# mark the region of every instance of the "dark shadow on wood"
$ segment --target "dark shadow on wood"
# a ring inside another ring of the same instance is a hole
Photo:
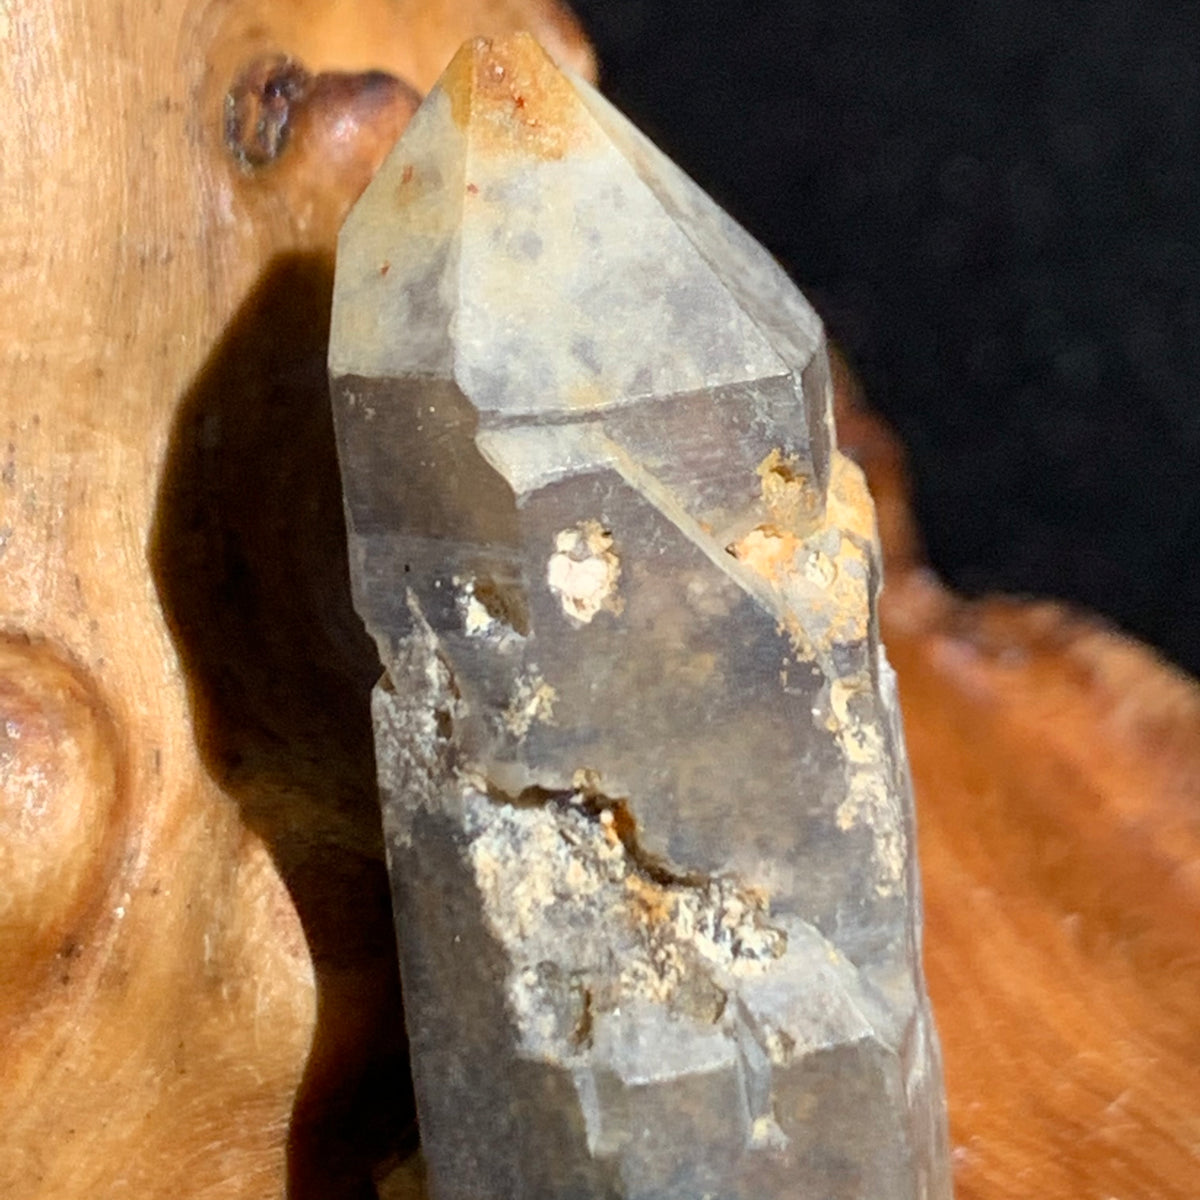
[[[207,768],[241,806],[246,824],[268,844],[303,923],[318,981],[318,1023],[289,1134],[289,1196],[294,1200],[373,1200],[372,1169],[414,1141],[413,1109],[374,770],[368,695],[380,668],[373,648],[350,604],[343,514],[325,369],[333,265],[325,257],[292,255],[275,261],[241,309],[179,408],[160,491],[151,547],[153,576],[189,683],[197,741]]]

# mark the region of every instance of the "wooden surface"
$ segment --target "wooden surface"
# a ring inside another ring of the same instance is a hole
[[[569,20],[540,0],[161,0],[160,4],[13,1],[0,13],[0,398],[0,1195],[15,1200],[103,1197],[362,1197],[412,1141],[395,968],[372,782],[366,695],[377,668],[347,600],[339,491],[322,380],[335,227],[424,90],[466,35],[528,25],[584,72],[591,59]],[[871,473],[890,563],[883,624],[901,685],[918,794],[928,913],[927,958],[947,1062],[959,1196],[1190,1200],[1200,1193],[1200,796],[1200,693],[1140,648],[1048,606],[963,605],[920,569],[895,448],[842,388],[842,435]],[[404,82],[354,74],[381,67]]]
[[[411,1113],[366,702],[378,666],[349,606],[340,497],[324,377],[332,250],[337,226],[424,91],[467,36],[528,26],[585,73],[591,54],[552,0],[106,0],[15,0],[0,8],[0,726],[0,1187],[4,1200],[290,1196],[322,1200],[373,1195],[372,1170],[411,1140]],[[310,77],[284,112],[257,62],[280,52],[303,62]],[[227,93],[260,87],[259,113],[247,127],[228,130]],[[249,174],[238,162],[263,141],[279,153]],[[405,82],[347,76],[383,67]]]
[[[840,440],[865,466],[877,500],[886,561],[881,617],[889,656],[898,674],[917,800],[926,910],[926,965],[946,1063],[957,1195],[962,1199],[1177,1200],[1200,1195],[1200,688],[1136,643],[1051,603],[961,602],[922,568],[897,446],[882,427],[857,406],[857,393],[843,373],[839,398]]]

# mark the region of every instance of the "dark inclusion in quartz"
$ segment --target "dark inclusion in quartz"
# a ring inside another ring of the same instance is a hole
[[[560,72],[529,37],[470,43],[458,54],[347,221],[339,245],[330,364],[357,607],[377,642],[386,673],[374,696],[377,755],[421,1126],[435,1200],[839,1200],[949,1197],[941,1074],[922,974],[911,799],[892,673],[877,642],[875,517],[860,472],[834,449],[828,361],[821,322],[771,257],[587,85]]]

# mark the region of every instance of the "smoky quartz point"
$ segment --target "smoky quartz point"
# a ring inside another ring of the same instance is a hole
[[[877,640],[879,564],[873,510],[861,473],[834,448],[828,359],[821,323],[772,258],[588,85],[559,71],[528,36],[468,43],[455,59],[345,223],[338,256],[329,367],[357,603],[386,670],[373,698],[377,756],[419,1115],[434,1200],[945,1200],[949,1192],[940,1065],[920,965],[920,909],[910,792],[893,677]]]

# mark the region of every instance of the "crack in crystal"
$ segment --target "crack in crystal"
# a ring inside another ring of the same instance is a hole
[[[713,878],[698,872],[679,871],[664,860],[648,851],[640,844],[636,823],[627,798],[606,796],[595,788],[595,773],[585,769],[576,773],[581,783],[570,788],[550,788],[539,785],[529,785],[516,794],[507,793],[485,777],[468,771],[463,775],[495,803],[520,808],[551,808],[577,811],[599,823],[619,841],[629,861],[641,875],[657,886],[699,889],[715,883]]]

